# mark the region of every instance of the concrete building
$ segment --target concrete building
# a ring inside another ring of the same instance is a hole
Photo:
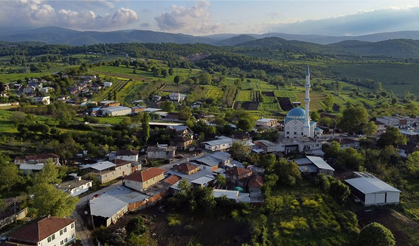
[[[169,146],[161,144],[157,144],[157,146],[151,146],[147,148],[147,158],[150,159],[171,159],[175,157],[176,153],[176,147],[174,146]]]
[[[345,181],[349,186],[351,190],[352,195],[354,196],[366,206],[377,205],[398,204],[400,200],[400,195],[401,191],[395,188],[384,182],[372,175],[368,173],[355,172],[356,178],[346,179]]]
[[[217,138],[217,139],[209,141],[203,142],[204,146],[205,149],[213,151],[222,151],[227,150],[231,147],[234,142],[234,139],[228,137],[222,136],[221,136]]]
[[[102,114],[102,115],[109,116],[119,116],[130,115],[132,111],[131,108],[122,106],[114,106],[116,107],[111,107],[101,108]]]
[[[278,124],[278,120],[276,119],[262,118],[258,120],[257,119],[256,126],[264,127],[265,128],[276,127]]]
[[[124,176],[132,173],[132,167],[130,162],[124,162],[117,164],[107,161],[102,161],[104,162],[100,162],[90,165],[86,165],[82,168],[89,168],[91,171],[91,175],[93,175],[97,177],[99,181],[103,184]]]
[[[164,174],[167,170],[152,167],[152,168],[138,172],[132,173],[134,174],[129,175],[124,178],[124,184],[125,186],[137,191],[142,191],[156,184],[165,178]]]
[[[333,176],[334,170],[331,166],[324,161],[321,157],[313,156],[306,156],[306,158],[296,159],[294,161],[298,166],[299,170],[304,174],[316,174],[320,173]]]
[[[76,240],[75,220],[71,219],[48,216],[36,221],[32,221],[13,232],[8,236],[8,241],[14,244],[21,245],[53,246],[64,245],[70,244]]]
[[[115,159],[126,160],[124,161],[133,162],[138,162],[138,151],[134,150],[118,150],[116,153]]]
[[[254,141],[254,144],[260,148],[265,152],[263,153],[269,153],[276,152],[277,150],[277,145],[274,143],[268,140],[256,140],[258,141]]]
[[[77,177],[73,180],[72,180],[60,183],[62,184],[57,185],[57,188],[71,195],[72,196],[77,196],[88,191],[92,186],[93,185],[93,181],[91,180],[84,180],[80,178],[82,177]]]

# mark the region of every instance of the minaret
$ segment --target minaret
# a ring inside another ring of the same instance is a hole
[[[304,98],[305,104],[305,122],[303,128],[303,132],[304,136],[309,137],[310,137],[310,123],[309,106],[310,100],[309,91],[311,86],[310,83],[310,79],[309,66],[307,66],[306,80],[305,89],[305,100]]]

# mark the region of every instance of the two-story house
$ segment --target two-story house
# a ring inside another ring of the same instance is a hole
[[[179,149],[185,150],[186,149],[193,145],[193,132],[189,127],[180,125],[182,126],[167,126],[166,131],[170,134],[175,135],[175,137],[171,139],[170,144],[170,145],[175,146]]]
[[[118,159],[133,162],[138,162],[138,151],[134,150],[117,150],[115,158]]]
[[[256,126],[257,126],[261,127],[266,128],[276,127],[278,124],[278,120],[276,119],[262,118],[258,120],[257,119]]]
[[[142,191],[156,184],[165,178],[164,174],[167,170],[152,167],[148,169],[138,172],[133,173],[129,175],[124,178],[124,185],[129,188],[133,189],[137,191]]]
[[[176,153],[176,147],[174,146],[169,146],[162,144],[157,144],[157,146],[151,146],[147,148],[147,158],[150,159],[171,159],[175,157]]]
[[[245,188],[253,173],[253,171],[245,168],[234,166],[233,168],[229,168],[229,169],[225,171],[225,173],[227,181],[235,185],[241,186],[241,187]]]
[[[189,175],[193,174],[199,171],[200,170],[200,166],[191,164],[189,163],[180,163],[182,164],[177,164],[172,167],[172,169],[181,173]]]
[[[45,163],[50,159],[52,160],[55,165],[60,165],[60,164],[59,160],[60,156],[50,153],[45,154],[33,155],[21,157],[16,157],[15,161],[13,162],[17,165],[26,164],[41,164]]]
[[[56,246],[60,246],[70,244],[76,240],[75,220],[71,219],[48,216],[36,221],[32,221],[20,228],[10,234],[9,235],[7,241],[13,244],[22,245]]]
[[[84,180],[80,178],[82,177],[76,177],[75,179],[68,181],[62,182],[61,184],[57,185],[57,188],[71,195],[72,196],[77,196],[83,193],[88,191],[93,185],[93,181],[91,180]]]
[[[132,166],[130,162],[124,162],[116,164],[108,161],[102,161],[104,162],[99,162],[95,164],[86,166],[91,170],[91,175],[96,176],[101,183],[101,184],[109,182],[118,178],[123,177],[132,173]]]

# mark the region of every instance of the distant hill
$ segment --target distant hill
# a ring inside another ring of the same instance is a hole
[[[254,37],[249,35],[239,35],[241,36],[237,36],[223,40],[217,43],[216,44],[216,45],[221,46],[232,46],[245,43],[251,41],[257,40],[258,39]]]

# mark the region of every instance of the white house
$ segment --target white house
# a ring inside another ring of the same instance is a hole
[[[394,204],[398,204],[400,199],[400,195],[401,191],[395,188],[384,182],[372,175],[368,173],[355,172],[357,177],[355,178],[344,180],[349,186],[353,195],[358,199],[366,206],[377,205]]]
[[[57,188],[71,195],[72,196],[77,196],[83,193],[88,191],[92,186],[93,185],[93,181],[91,180],[84,180],[80,178],[82,177],[77,177],[73,180],[72,180],[60,183],[62,184],[57,185]]]
[[[103,87],[111,87],[112,86],[112,82],[103,82]]]
[[[217,138],[217,139],[205,142],[203,142],[205,149],[213,151],[218,151],[225,150],[229,149],[232,145],[234,141],[234,139],[228,137],[222,136],[221,136]]]
[[[118,150],[116,153],[115,159],[126,160],[124,161],[134,162],[138,162],[138,151],[128,150]]]
[[[256,126],[260,126],[266,128],[272,127],[276,127],[278,123],[278,120],[276,119],[262,118],[258,120],[257,119]]]
[[[178,92],[171,92],[169,95],[170,100],[175,102],[179,102],[181,99],[181,94]]]
[[[50,105],[50,96],[40,96],[36,97],[33,97],[33,102],[36,103],[41,103],[45,105]]]
[[[141,191],[159,182],[164,179],[165,175],[164,174],[167,170],[152,167],[148,169],[143,171],[133,173],[125,177],[124,178],[124,185],[127,187],[137,191]]]
[[[71,219],[49,216],[43,218],[39,220],[30,222],[17,230],[8,235],[8,242],[20,245],[28,245],[51,246],[58,246],[70,244],[76,240],[75,220]]]
[[[131,114],[132,111],[131,108],[122,106],[117,106],[115,107],[109,107],[103,108],[101,109],[102,113],[102,115],[113,116],[120,116],[127,115]]]

